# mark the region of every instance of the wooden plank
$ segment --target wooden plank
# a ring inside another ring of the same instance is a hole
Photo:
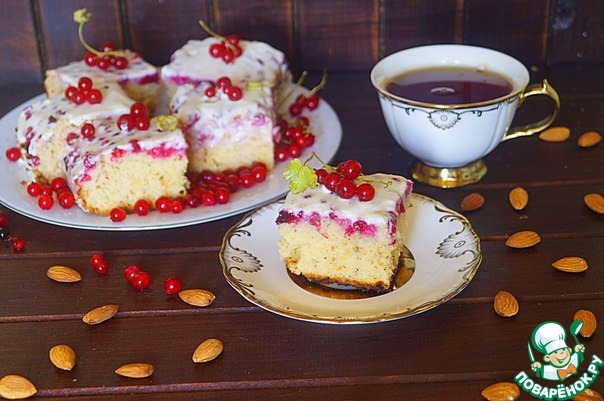
[[[85,8],[92,13],[92,17],[85,25],[83,29],[84,38],[92,46],[98,49],[103,42],[113,42],[117,48],[123,48],[125,43],[121,26],[119,0],[97,2],[90,0],[81,1],[69,0],[58,2],[50,0],[37,0],[40,13],[40,29],[42,45],[44,49],[48,68],[54,68],[82,58],[86,51],[80,42],[78,36],[78,26],[73,19],[73,12],[78,9]]]
[[[155,65],[161,66],[168,63],[171,54],[191,39],[202,39],[208,36],[198,23],[200,19],[207,20],[211,18],[207,1],[172,0],[163,2],[148,0],[125,0],[126,12],[128,23],[128,30],[133,49],[141,53],[146,60]]]
[[[42,71],[42,63],[40,59],[36,39],[36,35],[30,2],[22,1],[0,0],[0,7],[1,11],[0,18],[1,33],[0,38],[0,74],[0,87],[12,84],[35,83],[41,83]]]
[[[298,3],[298,24],[300,33],[298,46],[300,58],[297,62],[301,68],[318,71],[325,69],[346,71],[367,69],[374,64],[378,56],[378,46],[379,28],[378,24],[379,8],[379,1],[373,0],[337,0],[326,2],[322,0],[305,0]]]

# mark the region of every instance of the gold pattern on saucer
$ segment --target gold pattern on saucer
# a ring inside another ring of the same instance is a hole
[[[464,166],[453,168],[442,167],[444,168],[429,166],[420,162],[417,162],[412,172],[412,176],[416,181],[428,184],[436,187],[445,188],[454,188],[477,182],[486,174],[487,168],[483,161],[480,159]]]

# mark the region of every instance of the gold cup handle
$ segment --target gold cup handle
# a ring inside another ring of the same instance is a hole
[[[548,84],[547,80],[544,79],[542,83],[528,86],[520,96],[518,106],[520,106],[527,97],[535,95],[547,95],[553,102],[553,109],[551,114],[538,122],[519,127],[511,128],[503,138],[502,141],[519,137],[532,135],[545,129],[551,125],[555,119],[560,109],[560,102],[558,94],[553,87]]]

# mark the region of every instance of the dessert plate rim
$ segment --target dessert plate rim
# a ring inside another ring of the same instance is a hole
[[[480,240],[467,218],[433,199],[419,194],[411,194],[411,206],[407,209],[409,226],[405,244],[415,259],[415,272],[406,284],[388,293],[364,299],[334,299],[312,293],[300,287],[290,278],[278,253],[277,242],[279,238],[275,221],[283,200],[265,205],[247,214],[225,234],[219,255],[225,280],[246,300],[270,312],[293,319],[321,323],[346,324],[374,323],[388,321],[416,315],[439,306],[458,294],[470,283],[482,261]]]
[[[138,231],[163,229],[187,226],[226,218],[252,209],[280,198],[289,190],[287,182],[281,176],[288,162],[277,163],[275,167],[267,176],[266,181],[251,188],[237,191],[233,194],[229,203],[210,207],[201,206],[195,209],[186,209],[180,214],[152,212],[148,215],[143,217],[131,214],[122,222],[112,222],[108,216],[102,216],[86,213],[76,206],[66,210],[56,203],[51,210],[43,210],[38,207],[35,199],[26,194],[26,185],[31,179],[23,162],[10,162],[4,154],[7,149],[16,146],[15,131],[19,115],[23,108],[45,98],[46,94],[40,94],[17,106],[0,118],[0,148],[2,152],[0,163],[0,203],[10,209],[25,216],[43,222],[61,226],[79,229],[110,231]],[[322,98],[319,107],[315,110],[304,114],[310,119],[312,129],[316,136],[315,144],[304,150],[301,159],[309,157],[314,151],[327,161],[333,159],[340,145],[342,138],[342,128],[338,116],[327,101]],[[308,93],[307,88],[295,87],[292,94],[293,98],[300,93]]]

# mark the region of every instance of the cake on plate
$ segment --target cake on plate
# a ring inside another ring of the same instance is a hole
[[[248,88],[244,83],[241,87],[231,84],[229,79],[219,78],[219,87],[205,81],[197,85],[181,85],[176,91],[169,106],[170,112],[178,118],[189,145],[189,170],[193,172],[235,170],[240,167],[261,161],[269,171],[274,165],[274,149],[273,134],[278,130],[273,97],[271,88],[263,86]]]
[[[279,213],[276,222],[280,238],[278,246],[280,256],[291,273],[304,276],[309,281],[332,286],[340,286],[378,293],[388,292],[391,288],[404,245],[406,226],[406,213],[412,188],[412,182],[400,176],[379,173],[360,177],[353,180],[358,189],[363,184],[372,185],[374,193],[373,197],[361,200],[358,195],[343,198],[338,190],[331,190],[321,184],[307,188],[301,192],[293,191],[289,192]]]

